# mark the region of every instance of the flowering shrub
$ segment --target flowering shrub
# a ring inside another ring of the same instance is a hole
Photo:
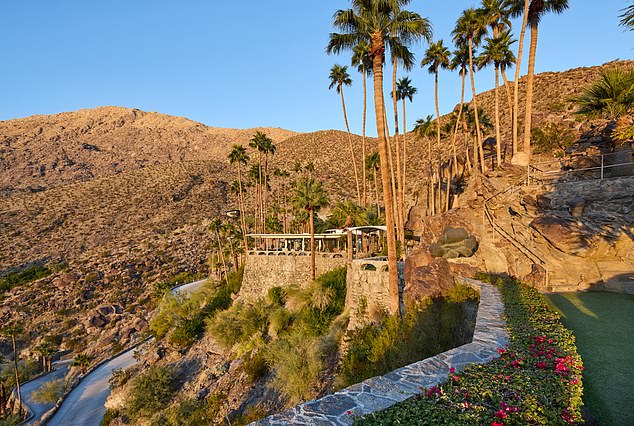
[[[542,295],[533,288],[512,279],[479,275],[480,280],[493,282],[499,286],[505,306],[505,316],[510,338],[510,346],[498,349],[500,357],[486,364],[469,366],[461,374],[451,370],[447,381],[441,385],[422,390],[420,395],[384,411],[357,420],[357,424],[369,425],[390,424],[482,424],[496,426],[534,424],[581,424],[582,389],[581,374],[583,368],[581,358],[577,353],[573,334],[561,324],[559,315],[549,308]]]

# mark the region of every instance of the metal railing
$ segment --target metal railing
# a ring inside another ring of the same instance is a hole
[[[561,159],[538,163],[529,165],[528,170],[527,183],[545,183],[566,182],[586,180],[602,180],[608,178],[634,176],[634,161],[632,152],[624,151],[592,156],[579,155],[566,157]]]

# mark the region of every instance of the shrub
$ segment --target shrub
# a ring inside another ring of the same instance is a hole
[[[215,317],[209,320],[207,324],[207,331],[223,346],[228,349],[239,343],[244,343],[257,333],[263,333],[267,324],[267,311],[266,306],[261,299],[249,304],[237,304],[226,310],[218,313]]]
[[[576,138],[573,131],[564,125],[551,122],[537,128],[533,128],[531,135],[533,141],[534,151],[536,153],[550,154],[559,157],[563,156],[567,148],[568,148],[574,143]]]
[[[283,306],[285,303],[286,295],[284,289],[281,287],[273,287],[268,290],[267,295],[268,300],[274,305]]]
[[[550,309],[541,294],[533,288],[511,279],[480,276],[479,279],[492,281],[500,285],[511,342],[508,348],[499,348],[500,358],[483,365],[471,365],[459,374],[451,374],[451,379],[440,386],[426,390],[419,396],[381,412],[359,419],[356,423],[365,425],[386,424],[474,424],[576,424],[581,422],[582,391],[581,374],[583,367],[574,343],[574,335],[559,322],[559,315]]]
[[[244,356],[243,362],[243,368],[248,377],[253,381],[265,376],[268,373],[269,369],[266,359],[262,350],[254,350]]]
[[[32,397],[35,402],[42,404],[55,404],[64,393],[65,387],[64,379],[56,380],[44,383],[40,388],[33,393]]]
[[[177,403],[165,411],[165,414],[158,419],[153,424],[160,426],[206,426],[211,424],[207,404],[203,401],[193,399]]]
[[[6,292],[20,285],[26,284],[47,276],[53,272],[49,268],[41,265],[31,265],[16,271],[10,272],[0,278],[0,292]]]
[[[374,376],[381,375],[400,367],[423,359],[468,342],[473,332],[473,322],[468,315],[478,296],[477,292],[465,286],[460,285],[450,291],[446,297],[427,301],[426,305],[408,308],[403,318],[395,316],[385,316],[378,325],[370,324],[356,331],[351,338],[348,349],[342,360],[338,382],[338,386],[346,386]]]
[[[173,396],[176,390],[174,379],[174,374],[170,368],[153,366],[149,368],[146,372],[134,380],[130,394],[129,413],[130,417],[135,418],[146,415],[150,415],[155,412],[165,407]]]

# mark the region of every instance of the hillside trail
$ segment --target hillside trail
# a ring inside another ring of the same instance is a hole
[[[143,347],[135,347],[106,362],[85,376],[73,390],[69,393],[53,416],[45,424],[52,426],[66,426],[70,425],[99,426],[106,412],[104,405],[110,393],[109,382],[115,370],[122,370],[135,365],[137,361],[134,355],[137,350],[143,350]],[[198,289],[207,279],[181,285],[173,289],[171,293],[189,294]],[[38,384],[40,386],[47,382],[60,378],[50,374]],[[36,417],[28,424],[37,424],[43,413]],[[148,340],[142,346],[148,344]],[[35,409],[29,405],[29,409]]]

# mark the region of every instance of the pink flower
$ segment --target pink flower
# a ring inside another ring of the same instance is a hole
[[[452,366],[449,371],[450,371],[451,375],[452,374],[456,371],[455,370]]]
[[[495,417],[504,419],[508,416],[507,415],[503,409],[499,409],[495,414],[494,413]]]
[[[545,369],[547,366],[548,365],[544,362],[539,362],[536,364],[538,368],[543,369]]]
[[[347,415],[351,415],[353,413],[349,410],[347,410],[346,413]]]
[[[492,426],[504,426],[504,423],[493,421],[491,425]]]
[[[454,382],[458,382],[459,381],[459,377],[455,375],[453,377]]]

